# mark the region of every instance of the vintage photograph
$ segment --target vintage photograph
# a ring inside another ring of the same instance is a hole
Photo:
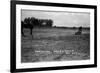
[[[39,71],[52,70],[69,69],[97,67],[97,6],[91,5],[71,4],[55,3],[43,2],[23,1],[12,1],[11,4],[11,72],[20,72]]]
[[[59,11],[55,11],[39,10],[35,10],[21,9],[21,44],[21,63],[29,63],[42,62],[46,62],[63,61],[74,61],[89,60],[90,58],[90,23],[90,13],[88,12],[83,12]]]

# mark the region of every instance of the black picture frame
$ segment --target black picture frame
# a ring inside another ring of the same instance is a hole
[[[11,54],[11,62],[10,60],[11,67],[10,65],[11,72],[23,72],[36,71],[55,70],[69,69],[73,69],[86,68],[97,67],[97,6],[93,5],[83,5],[79,4],[81,5],[77,4],[70,4],[56,3],[41,2],[26,1],[11,1],[11,15],[10,13],[11,17],[11,28],[10,33],[11,31],[10,39],[11,43],[10,41],[11,51],[10,50]],[[48,67],[34,68],[28,68],[20,69],[16,69],[16,48],[17,50],[16,45],[16,6],[17,4],[22,5],[31,5],[42,6],[46,6],[59,7],[63,7],[61,8],[66,7],[77,8],[81,8],[92,9],[94,10],[94,64],[82,65],[67,66],[62,66],[52,67]]]

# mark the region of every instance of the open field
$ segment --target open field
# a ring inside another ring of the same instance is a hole
[[[76,33],[77,29],[69,29],[53,28],[34,28],[33,31],[33,39],[31,35],[28,35],[28,33],[29,29],[26,33],[27,36],[25,37],[21,37],[21,60],[22,64],[24,61],[24,63],[29,62],[34,62],[51,61],[62,61],[66,60],[64,61],[71,60],[69,61],[76,60],[85,60],[90,59],[90,32],[89,30],[85,30],[83,29],[82,35],[75,35],[75,31]]]

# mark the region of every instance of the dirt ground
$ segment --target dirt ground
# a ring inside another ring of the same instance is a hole
[[[36,62],[53,61],[62,61],[66,60],[64,61],[71,60],[69,61],[78,60],[85,60],[90,59],[90,37],[89,30],[83,30],[82,35],[75,35],[75,32],[78,30],[72,29],[68,29],[52,28],[36,28],[34,29],[33,30],[33,37],[30,35],[28,33],[29,30],[27,30],[26,35],[26,37],[21,36],[21,61],[22,63],[31,62]]]

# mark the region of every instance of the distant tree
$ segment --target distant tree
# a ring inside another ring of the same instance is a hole
[[[31,32],[30,33],[32,36],[32,31],[33,27],[52,27],[53,25],[53,21],[50,19],[40,19],[33,17],[27,17],[29,18],[25,18],[22,22],[21,20],[21,29],[22,35],[24,35],[23,30],[23,28],[29,28]]]
[[[35,18],[33,17],[31,17],[30,22],[31,20],[31,25],[35,26],[33,25],[35,25],[34,22]]]
[[[47,22],[46,26],[48,27],[52,27],[53,25],[53,21],[50,19],[45,21]]]
[[[29,17],[24,19],[24,24],[30,24],[31,22],[30,23],[31,19]]]
[[[51,20],[47,21],[49,22],[48,26],[51,27],[52,27],[53,23],[53,21]]]

